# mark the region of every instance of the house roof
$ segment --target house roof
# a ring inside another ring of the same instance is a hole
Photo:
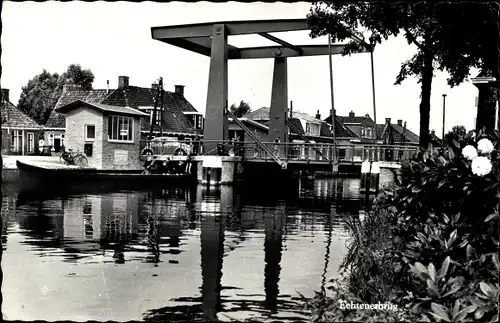
[[[63,91],[56,104],[45,125],[46,128],[65,128],[65,116],[57,111],[58,108],[66,105],[75,101],[80,100],[89,103],[100,103],[109,95],[108,90],[103,90],[99,89],[91,90],[75,89],[68,91]]]
[[[244,115],[245,118],[257,121],[267,121],[269,120],[270,108],[268,107],[263,107],[253,111],[251,111]]]
[[[43,127],[36,122],[10,102],[5,100],[1,105],[1,126],[4,127],[23,129],[42,129]]]
[[[361,116],[355,116],[349,115],[351,116],[335,116],[340,119],[343,124],[356,125],[360,125],[364,123],[370,121],[371,123],[375,123],[374,122],[369,115]],[[331,115],[325,119],[323,120],[329,123],[331,123]]]
[[[293,111],[292,116],[289,120],[300,132],[300,134],[305,134],[302,124],[300,120],[305,120],[306,122],[310,122],[320,124],[320,137],[331,137],[331,124],[327,122],[305,113],[297,111]],[[267,126],[269,122],[269,118],[270,108],[266,107],[259,108],[260,109],[247,113],[244,117],[248,119],[252,119]],[[336,116],[335,129],[335,136],[338,138],[345,138],[358,137],[355,133],[348,128],[341,122],[340,118]]]
[[[63,115],[57,111],[58,108],[78,100],[93,104],[95,103],[118,107],[129,107],[135,109],[142,107],[154,107],[156,92],[154,89],[131,86],[124,87],[113,90],[86,90],[76,89],[63,92],[57,103],[46,124],[46,128],[65,128],[65,119]],[[201,134],[202,130],[196,130],[184,112],[192,114],[198,111],[181,95],[182,94],[164,91],[163,96],[164,107],[162,115],[163,129],[164,133],[193,134]],[[150,131],[150,125],[149,118],[145,119],[140,122],[142,131]]]
[[[201,134],[201,130],[196,130],[187,117],[183,112],[198,112],[181,94],[164,91],[163,96],[163,111],[162,116],[163,128],[163,132],[168,133],[193,134]],[[112,92],[102,103],[119,106],[129,106],[136,109],[140,107],[154,107],[156,93],[154,89],[148,88],[144,88],[133,86],[129,86],[125,88],[118,89]],[[149,118],[141,121],[141,127],[143,131],[150,131],[150,125]]]
[[[407,128],[405,130],[403,127],[396,124],[389,124],[377,124],[377,137],[383,140],[387,139],[390,143],[391,139],[396,144],[404,142],[404,143],[408,143],[419,144],[419,136],[417,135]],[[404,136],[404,141],[402,140]]]
[[[91,103],[80,100],[75,101],[60,107],[56,108],[56,112],[65,113],[75,109],[81,107],[82,105],[105,113],[116,113],[128,115],[139,116],[149,116],[149,115],[136,109],[130,107],[122,106],[113,106],[105,104],[97,103]]]

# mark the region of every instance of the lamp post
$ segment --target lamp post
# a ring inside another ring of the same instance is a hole
[[[442,135],[442,140],[444,140],[445,134],[445,114],[446,98],[447,94],[442,94],[443,98],[443,118]]]

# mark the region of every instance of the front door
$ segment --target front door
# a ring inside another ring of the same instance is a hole
[[[60,152],[61,150],[61,138],[54,138],[54,151],[56,152]]]

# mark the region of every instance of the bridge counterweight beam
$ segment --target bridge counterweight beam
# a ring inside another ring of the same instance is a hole
[[[228,91],[228,36],[227,27],[222,24],[215,24],[213,27],[213,33],[211,51],[206,112],[206,117],[204,133],[204,139],[212,142],[204,144],[204,151],[212,155],[216,155],[216,141],[224,141],[228,139],[228,120],[225,111],[227,109]]]
[[[286,122],[288,102],[287,75],[287,59],[282,57],[276,57],[274,60],[274,67],[270,111],[269,136],[268,138],[269,142],[274,142],[278,137],[281,143],[288,143],[288,132]],[[285,149],[283,145],[280,145],[280,158],[285,157]]]

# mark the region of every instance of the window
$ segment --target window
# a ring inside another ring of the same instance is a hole
[[[52,133],[50,133],[49,136],[49,145],[53,145],[54,138],[54,134]]]
[[[372,138],[372,129],[371,128],[367,128],[367,136],[368,138]]]
[[[108,140],[112,141],[129,142],[133,142],[134,138],[133,137],[133,118],[129,117],[117,116],[109,116],[108,121]]]
[[[365,136],[365,128],[361,128],[361,136]]]
[[[27,134],[28,142],[28,148],[27,148],[29,153],[30,153],[34,152],[35,148],[34,137],[34,133],[29,133]]]
[[[307,135],[318,136],[320,133],[320,126],[319,124],[307,123],[306,124],[306,133]]]
[[[85,125],[85,140],[88,141],[94,141],[95,139],[95,125]]]
[[[195,118],[197,122],[196,123],[196,129],[202,129],[203,127],[203,116],[201,115],[197,115]]]
[[[22,149],[22,144],[23,140],[22,135],[22,131],[20,130],[13,130],[11,134],[11,147],[13,151],[21,151]]]

